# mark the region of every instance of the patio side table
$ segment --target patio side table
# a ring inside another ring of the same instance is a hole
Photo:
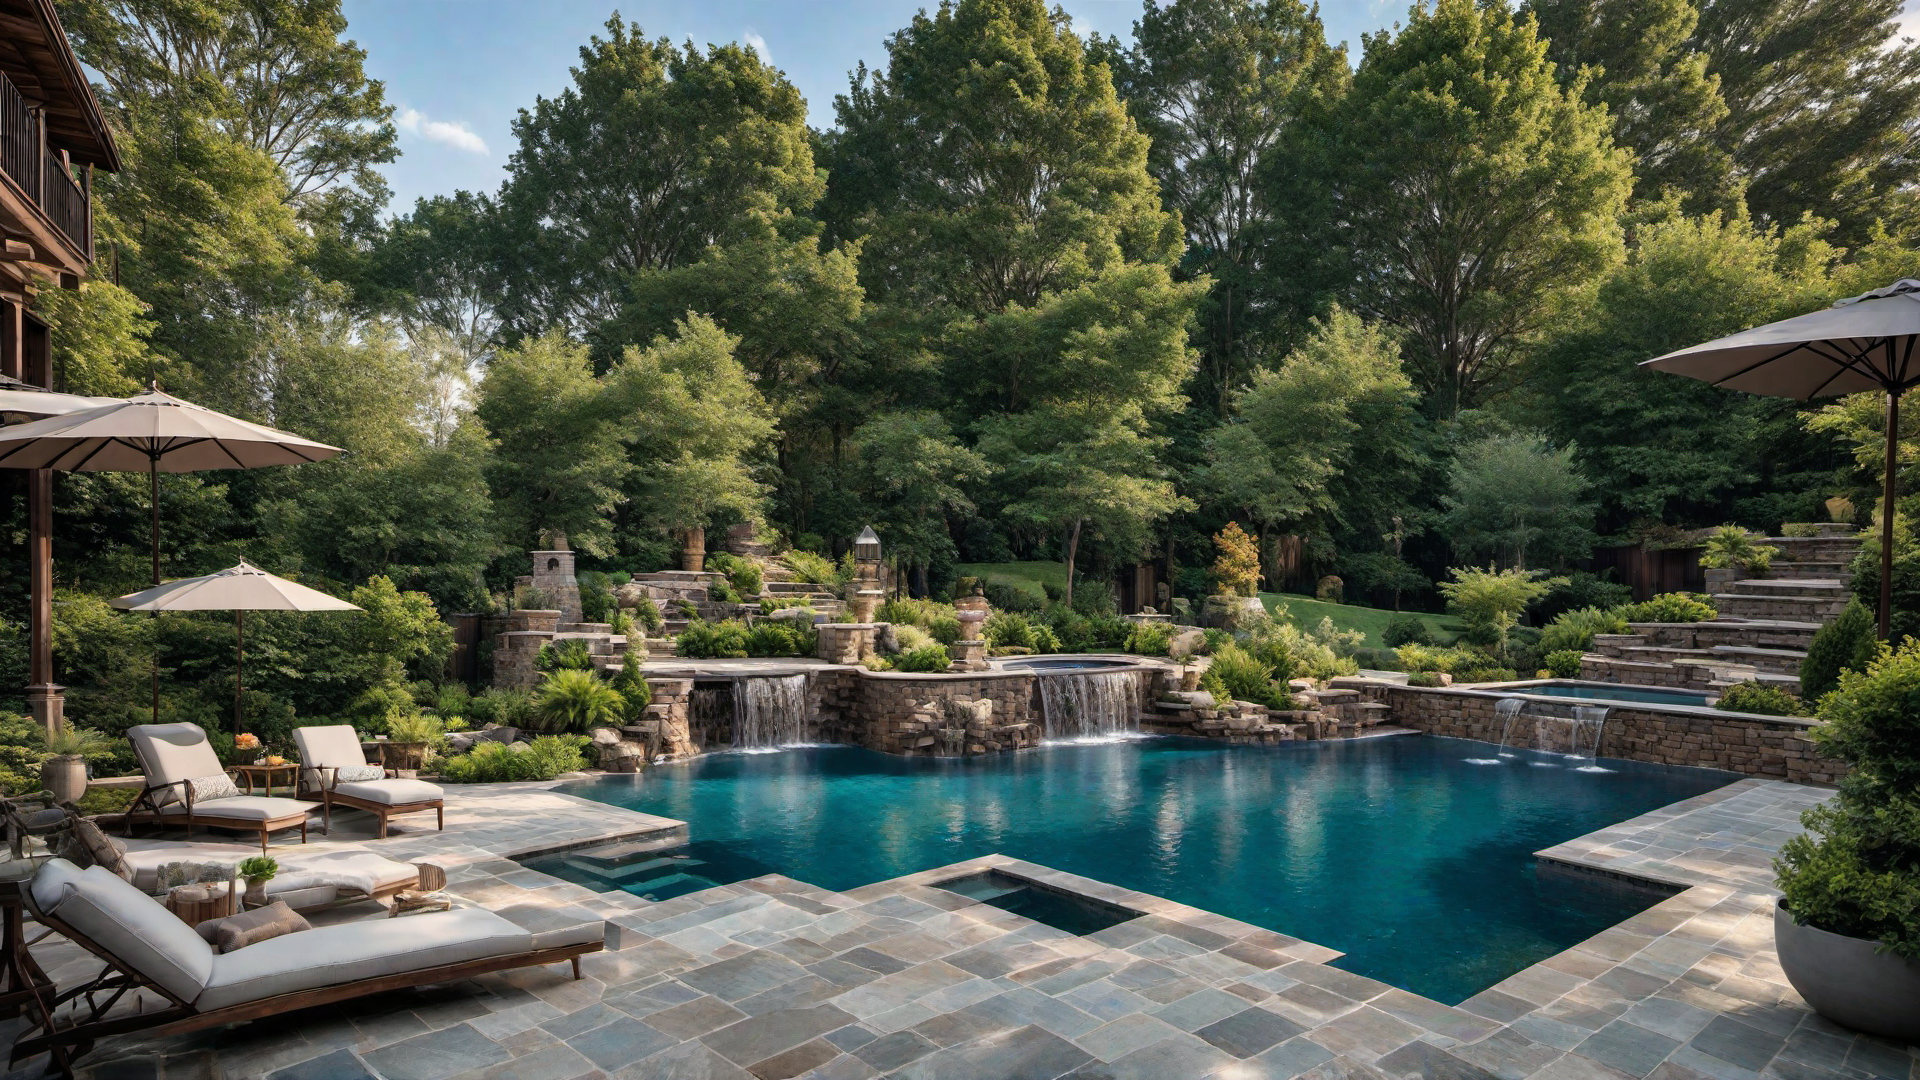
[[[256,776],[264,784],[266,797],[273,797],[273,786],[277,778],[283,775],[290,786],[297,786],[299,764],[290,762],[278,765],[248,764],[230,766],[245,779],[247,794],[254,795]]]

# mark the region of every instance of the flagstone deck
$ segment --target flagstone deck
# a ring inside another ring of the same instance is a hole
[[[1436,1077],[1558,1080],[1920,1078],[1920,1051],[1849,1033],[1808,1013],[1780,974],[1773,951],[1765,860],[1792,831],[1796,812],[1829,793],[1783,783],[1749,779],[1543,852],[1556,863],[1674,883],[1684,891],[1452,1008],[1327,965],[1335,951],[1172,902],[996,855],[836,894],[775,875],[653,904],[625,894],[598,894],[525,869],[508,855],[678,825],[523,785],[450,790],[446,835],[415,829],[373,846],[399,857],[430,854],[454,864],[452,889],[485,904],[534,899],[585,904],[609,916],[609,951],[585,958],[586,979],[572,982],[561,968],[505,973],[450,987],[404,992],[227,1030],[149,1042],[131,1036],[101,1044],[81,1074],[95,1080],[266,1077],[270,1080],[732,1080],[780,1078],[942,1080],[1071,1077],[1075,1080]],[[1088,937],[1075,937],[928,884],[988,866],[1148,913]],[[70,946],[52,946],[45,959],[69,971],[85,970]]]

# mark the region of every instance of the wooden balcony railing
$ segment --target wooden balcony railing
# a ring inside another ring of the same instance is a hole
[[[93,245],[90,191],[76,181],[59,153],[45,149],[40,119],[4,73],[0,73],[0,168],[90,262],[93,256]]]

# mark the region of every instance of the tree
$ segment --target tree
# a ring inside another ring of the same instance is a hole
[[[983,457],[958,443],[945,419],[931,410],[885,413],[861,425],[853,434],[855,484],[867,516],[876,527],[886,551],[900,566],[912,569],[917,576],[917,593],[927,593],[926,568],[935,562],[953,560],[954,546],[948,524],[950,516],[971,513],[975,505],[966,493],[968,486],[986,478],[991,470]]]
[[[503,537],[511,547],[531,547],[543,531],[563,531],[575,548],[597,555],[612,552],[611,513],[624,499],[621,485],[631,472],[608,399],[592,371],[586,347],[551,333],[501,352],[490,365],[480,388],[475,412],[498,446],[487,475]]]
[[[133,293],[107,281],[95,279],[82,282],[79,290],[43,290],[36,298],[35,309],[50,325],[55,386],[67,393],[95,396],[128,396],[139,391],[144,379],[150,379],[155,359],[148,342],[153,327],[146,318],[147,306]]]
[[[737,521],[758,518],[766,489],[759,478],[760,457],[775,431],[771,412],[733,353],[738,341],[704,316],[690,316],[677,327],[674,338],[658,337],[644,350],[634,347],[608,375],[609,393],[631,461],[626,491],[646,524],[674,532],[707,527],[723,514]]]
[[[1448,418],[1500,389],[1525,343],[1546,326],[1555,304],[1618,259],[1622,240],[1618,220],[1631,184],[1630,155],[1613,145],[1605,111],[1582,101],[1583,86],[1562,87],[1531,20],[1516,20],[1503,6],[1441,0],[1430,8],[1414,8],[1400,33],[1370,35],[1352,90],[1328,116],[1327,125],[1301,152],[1310,155],[1312,184],[1287,200],[1299,231],[1311,233],[1321,218],[1338,222],[1351,256],[1356,306],[1405,333],[1408,362],[1431,415]]]
[[[1853,245],[1867,240],[1876,221],[1883,221],[1912,237],[1915,148],[1920,145],[1920,48],[1903,39],[1901,0],[1704,0],[1690,46],[1706,54],[1729,110],[1717,131],[1718,142],[1731,153],[1747,183],[1747,205],[1761,222],[1791,227],[1809,213],[1841,225],[1836,239]]]
[[[1103,43],[1114,55],[1116,81],[1140,130],[1151,139],[1148,162],[1167,208],[1179,213],[1188,241],[1182,276],[1213,281],[1196,342],[1212,406],[1225,417],[1253,351],[1245,339],[1269,313],[1255,307],[1255,239],[1270,214],[1257,180],[1265,157],[1278,149],[1303,110],[1337,99],[1351,80],[1343,48],[1328,47],[1318,12],[1295,0],[1176,0],[1164,5],[1149,0],[1134,27],[1135,47],[1123,53],[1116,43]]]
[[[1360,434],[1360,405],[1409,403],[1412,388],[1399,360],[1397,344],[1378,324],[1368,324],[1349,311],[1336,307],[1325,320],[1316,320],[1306,340],[1275,368],[1255,370],[1251,385],[1234,396],[1234,418],[1215,431],[1205,479],[1222,503],[1236,508],[1263,525],[1300,522],[1311,515],[1334,510],[1329,485],[1347,469]]]
[[[339,0],[217,0],[185,5],[162,0],[66,0],[61,13],[79,55],[105,79],[111,99],[122,104],[185,96],[229,138],[266,156],[285,181],[281,197],[297,204],[348,192],[374,210],[386,200],[386,187],[374,167],[397,158],[396,134],[382,84],[364,74],[365,51],[352,41],[339,40],[347,25]]]
[[[397,316],[410,334],[419,335],[431,327],[445,333],[469,365],[481,363],[489,353],[498,327],[495,309],[500,299],[497,208],[488,197],[458,190],[454,195],[418,199],[411,214],[394,218],[373,241],[356,285],[356,298],[362,305]]]
[[[1742,218],[1670,218],[1641,225],[1628,260],[1608,273],[1570,323],[1546,343],[1528,368],[1553,439],[1577,447],[1582,471],[1593,480],[1602,528],[1614,532],[1641,518],[1683,526],[1705,526],[1732,520],[1772,530],[1781,520],[1804,520],[1827,494],[1843,458],[1831,437],[1803,431],[1801,408],[1789,400],[1744,394],[1637,368],[1644,359],[1812,309],[1843,293],[1828,281],[1829,268],[1839,252],[1819,242],[1810,226],[1783,230],[1757,228]]]
[[[1616,143],[1634,151],[1636,201],[1657,200],[1668,194],[1678,196],[1687,212],[1737,211],[1744,206],[1742,182],[1735,176],[1732,154],[1718,140],[1718,129],[1730,112],[1720,93],[1719,77],[1709,71],[1709,57],[1689,40],[1700,20],[1694,0],[1527,0],[1521,13],[1534,16],[1564,85],[1581,85],[1587,102],[1607,106]]]
[[[499,198],[505,222],[502,238],[516,257],[507,265],[503,318],[513,334],[537,334],[556,327],[583,334],[619,312],[635,275],[689,265],[760,212],[807,207],[820,195],[802,98],[784,76],[739,44],[676,47],[667,39],[650,40],[616,15],[581,51],[572,86],[521,111],[512,128],[519,144],[508,165],[509,176]]]
[[[1251,597],[1257,595],[1260,576],[1260,554],[1257,542],[1235,522],[1229,522],[1225,528],[1213,538],[1219,554],[1213,565],[1212,571],[1225,595]]]
[[[1451,493],[1444,497],[1446,527],[1457,549],[1471,558],[1491,554],[1518,570],[1526,567],[1528,558],[1559,565],[1585,557],[1593,547],[1592,505],[1586,498],[1589,485],[1575,462],[1575,448],[1552,449],[1538,434],[1494,435],[1461,447],[1453,465]]]
[[[1452,580],[1439,583],[1438,588],[1447,599],[1448,610],[1460,615],[1467,625],[1469,634],[1490,633],[1497,641],[1501,657],[1506,655],[1508,635],[1528,606],[1566,579],[1542,579],[1539,573],[1515,568],[1497,571],[1490,567],[1485,570],[1474,568],[1454,568],[1451,572]]]

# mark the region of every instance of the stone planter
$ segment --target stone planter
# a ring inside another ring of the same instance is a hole
[[[52,793],[56,803],[61,805],[77,803],[87,790],[88,782],[85,760],[79,755],[59,755],[42,762],[40,775],[42,788]]]
[[[1779,962],[1790,983],[1812,1008],[1828,1019],[1853,1029],[1903,1042],[1920,1043],[1920,964],[1877,950],[1876,943],[1797,924],[1781,900],[1776,905],[1774,923]]]
[[[704,569],[705,547],[705,536],[703,528],[693,528],[685,531],[682,555],[682,571],[699,572]]]
[[[424,762],[429,743],[423,742],[402,742],[389,740],[381,744],[383,764],[403,773],[410,770],[418,770]]]
[[[1733,582],[1750,576],[1743,568],[1733,567],[1731,568],[1709,568],[1703,570],[1706,590],[1710,595],[1728,593]]]

